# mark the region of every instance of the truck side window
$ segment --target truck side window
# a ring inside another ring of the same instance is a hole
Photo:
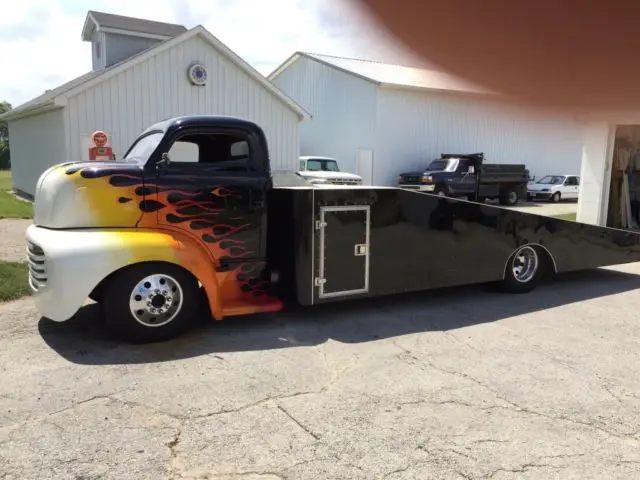
[[[172,163],[195,163],[218,167],[220,171],[247,171],[251,155],[249,142],[241,134],[220,133],[202,134],[188,134],[180,137],[174,142],[169,151],[169,155]]]

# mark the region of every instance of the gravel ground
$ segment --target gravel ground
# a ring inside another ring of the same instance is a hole
[[[32,220],[18,219],[0,219],[0,261],[24,262],[26,259],[25,247],[26,249],[25,231],[32,222]]]
[[[7,479],[133,479],[261,479],[436,479],[441,480],[640,479],[640,312],[640,265],[568,275],[527,295],[504,295],[476,287],[294,310],[285,313],[208,322],[181,339],[163,344],[131,346],[114,343],[103,334],[94,304],[85,307],[75,319],[60,325],[38,317],[29,299],[0,305],[0,477]]]

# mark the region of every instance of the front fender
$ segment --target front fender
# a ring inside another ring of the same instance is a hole
[[[159,261],[174,263],[190,271],[202,284],[207,294],[214,318],[221,318],[221,304],[213,260],[199,244],[188,236],[173,231],[149,231],[133,229],[117,229],[99,230],[89,229],[67,230],[52,230],[31,225],[27,230],[27,239],[33,248],[40,249],[44,260],[43,273],[39,273],[40,280],[31,282],[35,295],[36,305],[43,315],[55,321],[63,321],[71,318],[84,303],[91,292],[108,276],[120,269],[140,262]]]

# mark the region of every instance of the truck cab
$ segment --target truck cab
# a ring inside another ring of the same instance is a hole
[[[337,160],[331,157],[315,156],[299,156],[300,169],[297,173],[310,183],[320,185],[326,184],[331,185],[360,185],[362,182],[362,177],[355,174],[341,171]]]
[[[441,158],[431,161],[423,171],[404,172],[400,174],[398,183],[401,188],[405,188],[434,193],[438,195],[460,196],[473,195],[476,189],[477,172],[482,162],[482,158],[479,154],[461,155],[452,155],[442,154]]]
[[[170,334],[175,316],[195,316],[194,309],[203,294],[207,297],[214,317],[280,310],[282,303],[268,293],[271,274],[265,261],[266,241],[266,196],[272,185],[266,138],[260,128],[252,122],[228,117],[200,116],[173,118],[150,126],[139,135],[119,162],[73,162],[56,165],[41,175],[35,192],[34,223],[27,231],[31,286],[39,309],[50,319],[62,321],[74,315],[88,296],[98,301],[106,297],[112,299],[102,304],[106,316],[115,320],[133,315],[136,321],[117,325],[134,337],[144,329]]]

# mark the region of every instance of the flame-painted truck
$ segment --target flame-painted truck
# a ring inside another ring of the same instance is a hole
[[[280,311],[289,301],[308,306],[343,300],[493,281],[509,292],[519,293],[532,291],[544,275],[640,261],[640,234],[515,211],[507,208],[390,187],[344,186],[316,188],[293,174],[271,172],[266,139],[259,125],[241,119],[211,116],[188,116],[166,120],[143,131],[119,162],[78,162],[58,164],[43,173],[36,186],[34,224],[27,229],[29,278],[40,314],[54,321],[67,321],[85,304],[88,296],[100,304],[107,325],[125,341],[146,342],[170,339],[186,331],[206,305],[215,320],[230,316]]]

